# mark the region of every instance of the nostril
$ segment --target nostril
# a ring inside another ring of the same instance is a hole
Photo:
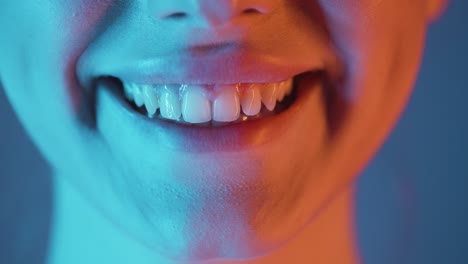
[[[175,12],[173,13],[169,13],[161,16],[160,18],[163,19],[172,19],[177,20],[185,18],[188,16],[186,13],[182,12]]]
[[[263,13],[259,10],[255,8],[248,8],[244,10],[243,9],[243,14],[260,14]]]
[[[241,11],[242,14],[250,14],[252,15],[257,14],[255,15],[261,14],[265,15],[274,12],[279,6],[279,0],[247,0],[241,1],[243,0],[239,0],[237,8],[238,11]]]
[[[149,12],[158,19],[178,21],[193,18],[193,21],[203,20],[215,24],[225,23],[233,19],[238,16],[244,16],[265,15],[271,13],[276,9],[278,0],[196,0],[177,0],[173,1],[149,1]]]

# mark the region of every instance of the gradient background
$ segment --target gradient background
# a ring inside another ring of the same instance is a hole
[[[370,264],[394,264],[398,263],[427,264],[457,264],[468,263],[468,106],[468,28],[468,0],[452,0],[445,15],[438,23],[431,26],[420,76],[410,102],[402,118],[386,143],[358,180],[357,205],[357,224],[363,259]],[[43,263],[48,240],[48,232],[53,211],[52,200],[52,185],[49,168],[19,123],[5,97],[4,91],[0,89],[0,210],[0,264],[26,263],[30,264]]]

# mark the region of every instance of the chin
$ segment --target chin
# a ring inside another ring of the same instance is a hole
[[[109,178],[120,179],[113,190],[114,202],[101,206],[110,219],[137,240],[160,255],[176,260],[247,259],[257,258],[268,254],[278,249],[297,234],[309,221],[317,209],[312,206],[304,206],[308,198],[308,184],[303,184],[312,174],[301,172],[311,168],[304,168],[305,164],[294,162],[288,159],[284,163],[271,161],[283,156],[275,156],[274,148],[267,147],[272,155],[265,157],[261,148],[248,153],[231,153],[217,154],[216,160],[210,155],[173,154],[167,153],[167,158],[160,158],[158,162],[146,163],[139,159],[126,159],[125,167],[119,167],[118,171],[127,171],[127,174],[113,175]],[[98,198],[97,204],[105,202]],[[112,164],[123,164],[121,161]]]

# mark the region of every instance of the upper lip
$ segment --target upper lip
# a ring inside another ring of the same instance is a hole
[[[77,75],[82,86],[90,87],[95,79],[105,76],[111,76],[126,81],[142,84],[222,84],[245,83],[262,83],[277,82],[285,80],[304,72],[323,69],[322,61],[312,59],[300,62],[283,58],[279,58],[256,52],[244,47],[232,44],[223,44],[203,47],[194,47],[166,55],[151,57],[126,59],[124,55],[122,58],[111,58],[107,59],[105,55],[93,56],[92,52],[82,56],[78,62]]]

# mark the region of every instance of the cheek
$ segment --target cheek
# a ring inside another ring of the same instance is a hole
[[[12,78],[12,82],[21,82],[16,87],[12,94],[22,93],[30,98],[35,98],[33,94],[48,92],[55,93],[57,89],[65,89],[54,87],[65,78],[67,82],[57,85],[71,89],[60,96],[68,102],[71,95],[76,102],[79,91],[76,88],[74,63],[79,55],[96,32],[98,24],[110,5],[112,1],[97,1],[97,3],[90,3],[93,1],[43,1],[39,2],[31,0],[26,0],[19,4],[13,1],[6,4],[2,3],[2,10],[0,10],[0,26],[2,34],[6,41],[0,41],[0,54],[2,58],[0,65],[0,71],[4,79]],[[42,81],[40,91],[33,91],[32,87],[37,86],[38,81]],[[27,80],[34,82],[32,86]]]
[[[425,28],[424,1],[382,0],[355,0],[345,1],[333,0],[329,1],[321,0],[331,38],[343,62],[348,79],[353,79],[349,82],[358,83],[369,82],[365,80],[375,78],[376,89],[390,79],[395,67],[406,67],[405,62],[413,63],[415,56],[407,53],[419,54],[422,37]],[[352,87],[348,87],[342,92],[349,102],[354,102],[365,87],[355,85]]]
[[[78,58],[93,39],[95,35],[99,34],[100,30],[104,27],[105,19],[107,13],[112,4],[113,0],[94,1],[88,0],[61,2],[56,4],[55,12],[51,11],[50,16],[53,17],[54,24],[61,29],[60,35],[55,36],[55,40],[57,47],[58,54],[62,54],[57,59],[63,67],[62,73],[64,77],[66,85],[65,86],[68,90],[65,95],[69,98],[70,105],[75,113],[84,110],[79,107],[86,108],[89,102],[84,102],[87,96],[83,96],[83,88],[79,87],[76,75],[76,66]]]
[[[79,148],[77,141],[81,142],[77,137],[78,126],[76,121],[77,107],[81,99],[82,88],[76,83],[75,72],[75,60],[92,39],[102,18],[112,1],[44,1],[26,0],[21,2],[9,1],[2,1],[0,13],[0,78],[9,99],[29,133],[47,156],[61,156],[55,153],[69,152],[63,149]]]

